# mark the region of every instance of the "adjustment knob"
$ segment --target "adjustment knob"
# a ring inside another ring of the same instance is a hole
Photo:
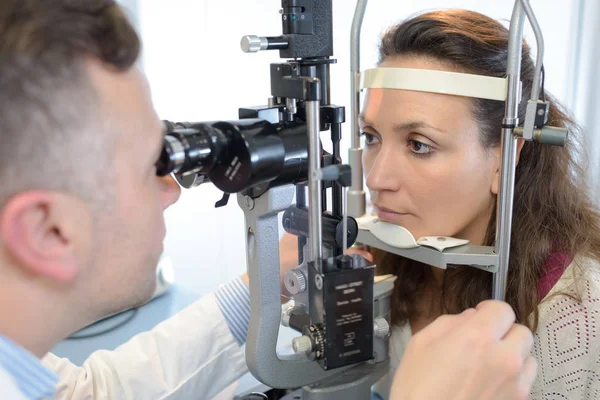
[[[312,341],[309,337],[304,335],[304,336],[297,337],[292,340],[292,347],[295,353],[300,354],[305,354],[311,351],[312,351],[313,345]]]
[[[286,288],[290,294],[295,295],[305,291],[307,287],[306,278],[304,274],[300,270],[295,269],[287,272],[284,276],[284,283]]]
[[[268,46],[268,42],[267,38],[263,37],[259,37],[254,35],[249,35],[242,37],[240,44],[242,51],[246,53],[257,52],[263,50],[267,50]]]
[[[385,318],[379,317],[374,320],[374,335],[377,337],[384,338],[389,334],[390,330],[390,326],[388,322]]]
[[[290,305],[285,308],[282,313],[281,319],[281,323],[283,326],[290,327],[290,320],[292,315],[297,312],[301,312],[302,310],[302,306],[296,305]]]

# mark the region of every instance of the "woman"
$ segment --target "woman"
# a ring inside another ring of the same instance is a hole
[[[514,308],[519,322],[529,327],[535,334],[534,356],[538,361],[538,375],[532,393],[534,399],[600,399],[600,281],[598,271],[600,260],[600,218],[587,195],[584,159],[580,151],[581,132],[556,101],[546,93],[550,103],[549,125],[568,127],[571,133],[566,147],[555,147],[520,141],[518,146],[511,251],[505,300]],[[405,226],[415,236],[442,235],[466,239],[476,245],[493,245],[495,240],[496,204],[499,187],[501,124],[504,113],[504,102],[405,90],[369,89],[361,117],[361,127],[366,141],[363,159],[366,183],[379,219]],[[381,40],[379,67],[430,69],[500,77],[505,77],[509,33],[500,23],[478,13],[462,10],[447,10],[422,14],[390,29]],[[442,314],[456,314],[491,296],[492,274],[468,266],[441,270],[377,250],[372,251],[380,274],[392,273],[398,276],[393,294],[391,364],[397,365],[409,338]],[[524,44],[522,54],[522,100],[518,111],[521,125],[525,119],[525,107],[531,92],[534,69],[528,46]],[[374,389],[386,398],[389,383],[384,378]]]

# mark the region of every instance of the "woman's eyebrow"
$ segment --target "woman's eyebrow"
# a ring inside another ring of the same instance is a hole
[[[408,121],[398,124],[394,128],[394,132],[400,132],[410,130],[416,130],[420,129],[425,128],[431,129],[442,133],[449,134],[449,132],[443,129],[434,126],[429,124],[422,120],[416,120],[412,121]],[[359,122],[363,125],[370,126],[372,127],[376,125],[374,122],[370,121],[365,118],[364,114],[360,113],[358,119],[359,117]]]
[[[433,126],[421,120],[416,121],[409,121],[399,124],[394,127],[394,131],[399,132],[409,130],[414,130],[424,128],[432,129],[440,132],[448,134],[446,130],[439,128]]]
[[[360,113],[358,117],[360,123],[368,125],[372,125],[371,122],[366,120],[364,114],[362,113]]]

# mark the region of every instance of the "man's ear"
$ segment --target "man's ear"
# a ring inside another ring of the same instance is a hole
[[[501,155],[501,146],[496,146],[493,150],[494,155],[495,159],[495,164],[494,169],[495,167],[494,177],[491,186],[491,191],[494,195],[498,195],[501,177],[500,175]],[[520,159],[520,155],[523,148],[525,141],[521,138],[517,138],[517,149],[516,160],[517,166]]]
[[[68,195],[54,192],[36,191],[31,191],[18,194],[11,198],[8,202],[0,211],[0,241],[9,257],[17,265],[32,275],[60,281],[71,281],[76,277],[78,270],[77,248],[79,234],[87,235],[81,231],[87,224],[82,218],[80,207],[74,206],[74,198]]]

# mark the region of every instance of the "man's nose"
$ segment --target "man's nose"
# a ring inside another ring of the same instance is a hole
[[[173,204],[178,200],[181,194],[181,188],[174,178],[170,175],[159,177],[161,188],[161,194],[163,206],[163,209],[166,209]]]

